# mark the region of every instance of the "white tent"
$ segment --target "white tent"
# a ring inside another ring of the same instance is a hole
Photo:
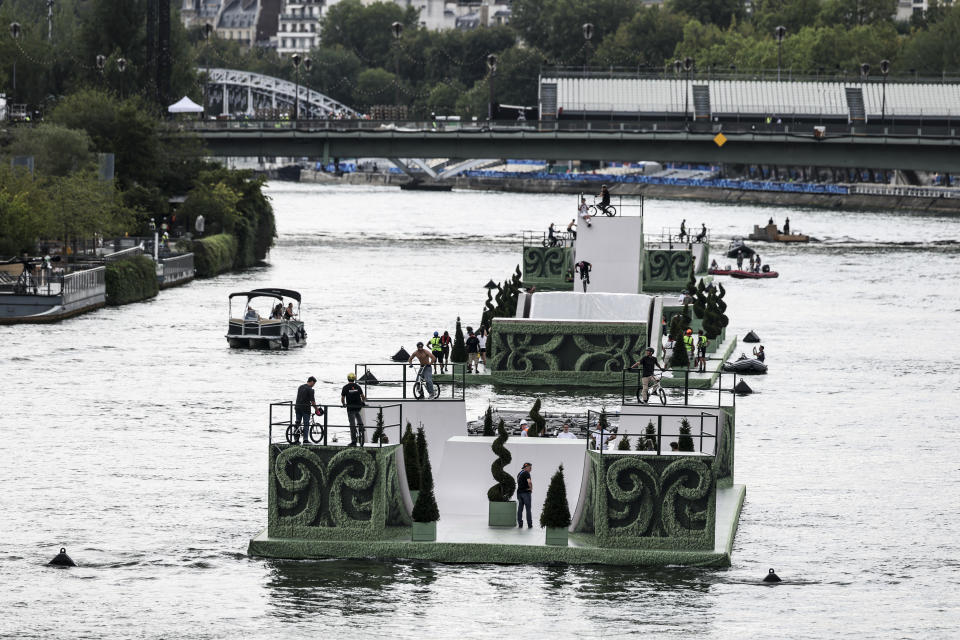
[[[174,104],[168,107],[168,112],[173,113],[202,113],[204,108],[195,103],[187,97],[184,97]]]

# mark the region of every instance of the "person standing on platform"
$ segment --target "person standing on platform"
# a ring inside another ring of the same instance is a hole
[[[694,362],[695,352],[695,342],[693,334],[692,329],[687,329],[683,338],[683,342],[688,354],[688,358],[691,363]]]
[[[438,331],[435,331],[432,338],[428,342],[431,352],[435,360],[433,365],[435,374],[439,372],[438,366],[442,366],[443,351],[442,350],[442,342]]]
[[[468,373],[479,373],[479,349],[480,341],[471,329],[468,333],[468,337],[465,342],[465,345],[468,358]]]
[[[641,367],[642,400],[638,389],[638,399],[641,404],[647,404],[649,392],[648,394],[649,385],[654,381],[655,371],[655,366],[664,372],[664,368],[659,363],[654,355],[654,348],[648,347],[645,351],[644,357],[639,361],[633,364],[631,368]]]
[[[680,228],[678,236],[679,241],[682,243],[687,235],[685,223],[685,218],[681,222]]]
[[[476,335],[478,340],[478,351],[481,363],[483,364],[485,371],[487,367],[486,358],[486,352],[488,333],[485,326],[481,325]]]
[[[447,363],[449,360],[450,353],[452,346],[452,339],[448,331],[445,331],[441,337],[441,371],[445,373],[447,368]]]
[[[703,330],[699,330],[696,340],[698,372],[705,372],[708,339],[704,334]]]
[[[298,389],[295,404],[295,412],[296,418],[295,427],[302,426],[302,440],[303,444],[308,444],[308,435],[310,427],[310,412],[316,409],[314,386],[316,382],[316,377],[310,376],[305,384],[300,385]],[[297,444],[300,442],[299,437],[292,444]]]
[[[350,429],[351,439],[350,446],[357,446],[358,442],[362,447],[364,441],[363,432],[364,427],[361,412],[365,402],[365,398],[362,388],[355,382],[356,378],[355,373],[349,373],[347,377],[348,383],[342,388],[341,395],[341,405],[346,407]]]
[[[785,236],[790,234],[790,222],[789,217],[786,217],[783,228],[783,232]]]
[[[742,270],[743,262],[743,254],[742,250],[738,250],[736,258],[737,264],[737,268],[738,270]]]
[[[518,504],[517,519],[519,528],[523,528],[523,513],[525,509],[528,526],[528,528],[532,528],[532,478],[531,476],[532,464],[526,461],[517,477],[517,492]]]

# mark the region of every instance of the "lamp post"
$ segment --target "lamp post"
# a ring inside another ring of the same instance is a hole
[[[395,64],[395,103],[399,111],[400,99],[399,65],[400,63],[400,40],[404,28],[402,23],[398,22],[393,22],[391,26],[391,31],[394,37],[396,43]]]
[[[120,74],[120,95],[122,101],[124,97],[124,73],[127,67],[127,61],[123,57],[116,59],[116,65],[117,69]]]
[[[885,88],[888,74],[890,70],[891,64],[889,60],[885,59],[880,62],[879,68],[883,78],[882,91],[882,109],[881,120],[882,124],[885,124]]]
[[[52,42],[53,9],[56,0],[47,0],[46,4],[47,8],[48,34],[48,42]]]
[[[312,67],[312,60],[308,57],[303,60],[303,65],[307,75],[304,83],[305,85],[307,96],[307,118],[311,119],[310,84],[310,74]]]
[[[12,22],[10,25],[10,34],[16,42],[21,36],[21,25],[17,22]],[[17,58],[20,56],[15,56],[13,64],[12,85],[13,97],[16,98],[16,72]]]
[[[781,68],[782,64],[781,49],[782,42],[786,34],[786,27],[781,25],[776,27],[774,30],[774,35],[777,42],[777,81],[781,81]]]
[[[582,31],[585,42],[584,46],[587,48],[587,52],[584,58],[583,71],[583,79],[585,80],[587,76],[587,65],[590,57],[592,37],[594,33],[594,25],[591,23],[584,23],[582,26]],[[586,119],[586,114],[587,110],[585,100],[581,107],[582,109],[584,122]],[[585,82],[579,86],[584,87],[585,86]]]
[[[686,73],[685,92],[685,107],[684,116],[686,120],[689,107],[689,93],[690,73],[694,64],[694,60],[688,56],[683,61],[683,67]]]
[[[100,77],[101,85],[103,84],[104,69],[106,61],[106,56],[100,54],[95,57],[95,65],[97,70]]]
[[[486,59],[486,63],[489,71],[488,79],[489,91],[488,114],[488,121],[492,123],[494,113],[493,109],[494,99],[494,78],[497,67],[498,57],[494,54],[489,54]]]
[[[291,60],[295,68],[296,84],[294,106],[293,120],[297,122],[299,113],[299,85],[301,56],[296,53],[292,55]]]

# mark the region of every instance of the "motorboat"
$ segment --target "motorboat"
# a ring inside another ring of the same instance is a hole
[[[734,237],[725,255],[729,258],[736,259],[741,252],[744,259],[752,257],[756,252],[745,244],[742,237]]]
[[[420,179],[415,178],[407,182],[400,184],[400,190],[407,190],[432,191],[452,191],[454,185],[434,182],[425,182]]]
[[[727,362],[723,364],[723,371],[737,373],[742,375],[763,374],[767,374],[767,365],[755,358],[751,358],[742,353],[739,359],[732,362]]]
[[[743,279],[757,279],[776,278],[779,276],[778,272],[770,270],[757,272],[753,271],[733,270],[727,274],[734,278]]]
[[[229,317],[228,332],[225,336],[231,348],[279,350],[305,346],[307,334],[303,322],[300,318],[301,295],[297,291],[275,288],[262,288],[249,291],[231,293],[229,297]],[[242,300],[243,304],[238,313],[236,308]]]
[[[789,243],[803,243],[810,242],[811,238],[806,235],[798,233],[781,233],[776,224],[771,222],[764,226],[755,225],[752,233],[748,236],[751,241],[759,241]]]
[[[730,275],[733,270],[728,266],[723,268],[717,267],[716,268],[712,267],[708,270],[708,275],[719,275],[717,276],[726,275]]]

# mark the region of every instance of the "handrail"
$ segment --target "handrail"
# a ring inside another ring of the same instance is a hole
[[[544,247],[548,248],[557,247],[561,248],[566,247],[572,247],[575,240],[575,233],[567,231],[554,231],[555,244],[550,244],[548,237],[548,231],[525,230],[523,233],[522,247]]]
[[[370,400],[369,390],[376,388],[393,389],[400,385],[400,395],[386,395],[376,399],[381,400],[418,400],[412,390],[417,378],[419,363],[409,364],[405,362],[383,362],[379,363],[356,363],[353,368],[357,383],[362,385],[364,389],[364,395]],[[449,384],[450,388],[449,394],[442,390],[443,395],[432,400],[436,402],[465,401],[465,386],[466,365],[449,363],[446,366],[451,368],[451,374],[452,383],[438,383],[442,386]],[[376,375],[384,370],[392,373]],[[368,376],[373,376],[375,382],[370,380]],[[426,396],[424,391],[424,399],[429,400]],[[434,376],[444,374],[433,373]]]
[[[714,373],[718,374],[716,390],[717,394],[716,405],[710,404],[702,406],[714,406],[718,408],[725,406],[736,406],[736,394],[735,389],[737,382],[737,372],[724,372],[721,368],[718,372],[707,372],[711,375]],[[635,369],[625,369],[621,371],[621,405],[639,405],[637,398],[642,387],[641,374],[641,368]],[[687,369],[678,372],[674,369],[667,369],[659,373],[663,376],[671,372],[670,378],[678,378],[681,373],[684,379],[683,394],[683,406],[689,406],[691,391],[695,392],[699,391],[712,392],[712,386],[706,389],[699,390],[690,388],[690,374],[697,372]],[[724,405],[724,391],[730,392],[731,399],[731,405]],[[628,374],[637,376],[635,385],[626,383]],[[722,358],[714,358],[708,357],[707,362],[722,360]],[[725,375],[728,383],[728,388],[724,388]],[[632,392],[627,391],[628,385]]]
[[[688,437],[697,441],[699,446],[693,451],[676,451],[681,454],[686,453],[702,454],[713,456],[717,454],[717,442],[720,435],[720,416],[701,411],[697,413],[669,414],[650,413],[642,416],[651,422],[656,418],[656,434],[648,434],[645,429],[639,432],[624,431],[619,428],[610,429],[592,428],[593,423],[599,425],[600,412],[593,410],[587,410],[587,435],[585,447],[589,450],[596,450],[601,455],[617,453],[624,454],[628,450],[621,450],[607,446],[617,439],[627,437],[654,438],[654,449],[641,449],[639,452],[652,452],[658,456],[667,453],[662,450],[663,438],[677,438]],[[699,431],[683,434],[679,433],[679,425],[676,433],[664,433],[664,417],[676,421],[692,418],[699,423]],[[705,421],[713,423],[713,433],[704,430]],[[593,434],[600,434],[600,445],[594,441]],[[712,446],[705,450],[704,439]],[[629,452],[634,454],[639,453],[632,447]],[[593,416],[598,417],[595,422],[590,421]],[[618,437],[606,439],[606,435]]]
[[[111,262],[120,260],[141,255],[144,253],[143,247],[139,245],[114,252],[103,256],[104,262]]]
[[[289,428],[295,428],[295,403],[291,401],[269,403],[268,445],[290,443],[287,435]],[[344,407],[338,404],[317,404],[309,407],[311,415],[311,432],[315,426],[320,435],[320,442],[314,442],[326,446],[331,446],[328,441],[329,429],[350,429],[350,424],[334,424],[329,421],[331,408],[338,410]],[[368,402],[364,408],[375,408],[382,412],[387,409],[398,409],[399,421],[395,423],[383,424],[384,435],[388,429],[397,428],[397,437],[395,444],[401,441],[403,433],[402,404],[372,404]],[[323,408],[322,423],[318,425],[314,423],[316,416],[313,406]],[[274,442],[274,427],[283,427],[283,441]],[[368,429],[377,429],[376,425],[363,425],[355,428],[360,429],[361,436]],[[377,448],[382,447],[383,441],[376,442]],[[361,437],[361,448],[367,438]],[[279,414],[287,414],[285,418]],[[275,418],[275,409],[278,414]]]

